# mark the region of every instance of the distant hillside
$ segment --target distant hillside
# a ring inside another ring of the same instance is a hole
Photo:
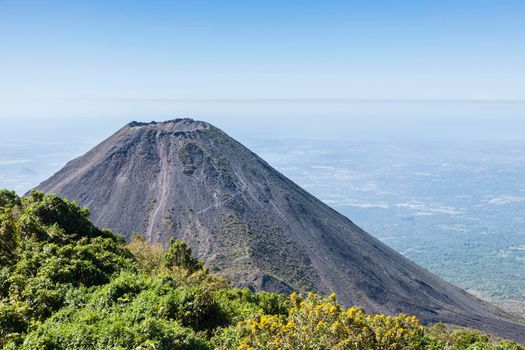
[[[444,322],[484,329],[501,335],[523,337],[525,327],[494,307],[451,285],[411,262],[364,231],[282,175],[255,154],[209,123],[187,119],[179,119],[161,123],[130,123],[86,154],[70,162],[61,170],[39,186],[40,190],[69,198],[90,209],[95,224],[119,232],[129,239],[133,231],[143,234],[148,242],[167,244],[171,238],[182,239],[194,248],[196,256],[204,261],[211,270],[233,281],[236,286],[277,292],[312,291],[327,295],[335,292],[343,305],[362,305],[367,311],[391,314],[402,312],[416,315],[425,323]]]
[[[191,254],[191,248],[181,241],[172,241],[167,250],[157,244],[149,244],[137,236],[127,246],[121,238],[109,231],[95,227],[88,219],[88,211],[57,197],[35,192],[21,199],[12,192],[0,190],[0,349],[87,349],[203,349],[266,349],[270,350],[325,349],[350,349],[365,350],[424,349],[443,350],[448,349],[525,350],[514,342],[502,340],[472,330],[460,329],[453,330],[441,325],[428,329],[421,326],[415,317],[400,315],[393,317],[381,315],[368,315],[358,308],[343,309],[335,300],[335,295],[324,298],[311,294],[290,296],[231,288],[226,280],[209,273]]]

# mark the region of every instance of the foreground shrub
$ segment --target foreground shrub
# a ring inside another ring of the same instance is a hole
[[[68,295],[73,295],[75,291],[108,283],[113,276],[124,270],[131,270],[135,269],[134,256],[122,246],[124,240],[107,230],[102,230],[93,226],[88,217],[89,213],[75,204],[51,195],[47,196],[37,192],[21,199],[10,192],[0,191],[0,235],[0,296],[2,300],[0,304],[0,322],[4,322],[0,335],[0,344],[15,333],[25,333],[31,324],[43,321],[66,305]],[[17,315],[8,312],[11,305],[16,305]]]
[[[290,298],[291,306],[287,315],[262,315],[254,319],[245,321],[227,330],[216,338],[216,345],[222,349],[312,349],[409,349],[421,349],[433,345],[433,341],[425,336],[424,328],[420,325],[416,318],[403,315],[392,317],[380,315],[372,316],[368,315],[362,310],[357,308],[343,309],[335,300],[335,294],[325,299],[310,293],[305,299],[293,293]]]
[[[485,334],[479,331],[450,325],[446,325],[438,323],[438,324],[426,328],[426,333],[441,344],[443,349],[458,350],[525,350],[525,347],[513,342]]]

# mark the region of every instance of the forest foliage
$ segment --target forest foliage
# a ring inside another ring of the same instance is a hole
[[[89,219],[89,211],[57,196],[34,192],[22,198],[10,191],[0,189],[0,348],[7,349],[305,349],[376,349],[380,350],[413,349],[525,350],[514,342],[494,338],[474,330],[449,328],[443,326],[423,327],[415,317],[401,314],[396,316],[371,315],[356,307],[347,309],[338,304],[335,295],[293,294],[289,296],[234,288],[224,279],[210,273],[191,253],[191,248],[181,241],[172,241],[166,249],[158,244],[150,244],[136,235],[129,244],[109,230],[96,228]]]

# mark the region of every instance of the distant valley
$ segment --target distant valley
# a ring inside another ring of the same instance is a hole
[[[513,300],[525,301],[525,179],[522,175],[525,168],[525,144],[521,142],[426,143],[422,142],[353,142],[310,140],[290,140],[272,141],[261,140],[250,145],[274,166],[318,197],[406,256],[445,279],[494,301]]]

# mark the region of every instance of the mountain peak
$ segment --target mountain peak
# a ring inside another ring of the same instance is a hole
[[[186,131],[204,130],[209,128],[211,126],[207,122],[196,120],[189,118],[178,118],[161,122],[152,121],[150,122],[143,122],[133,121],[127,124],[127,128],[153,128],[161,130]]]

